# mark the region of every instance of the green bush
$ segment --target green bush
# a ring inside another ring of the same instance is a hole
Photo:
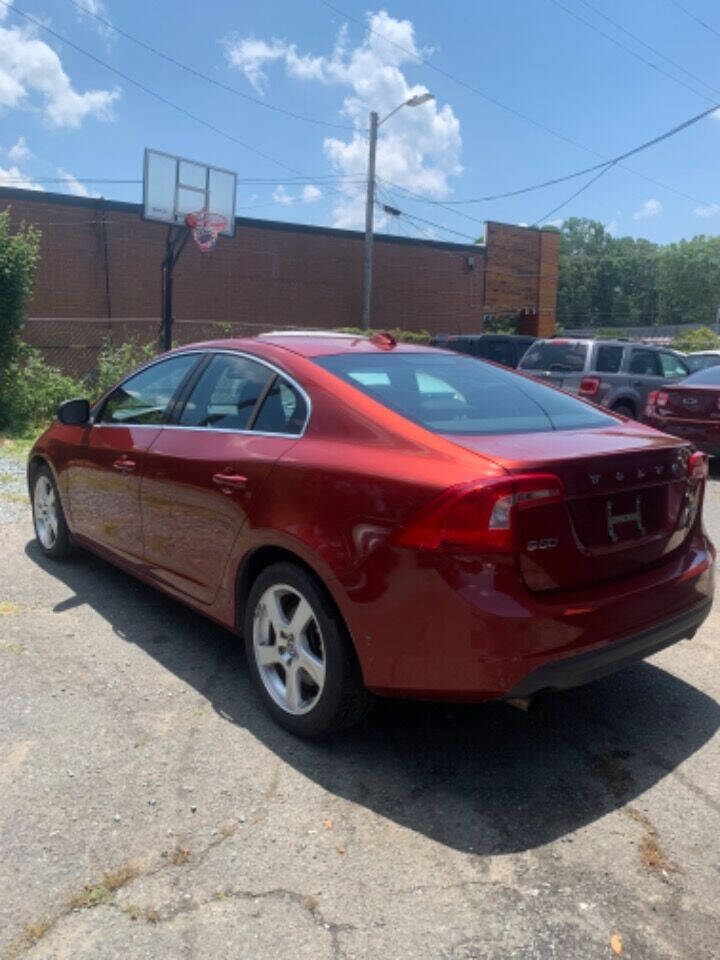
[[[690,352],[708,350],[720,349],[720,338],[713,331],[706,327],[700,327],[700,328],[684,331],[676,336],[672,342],[672,347],[677,350],[684,352]]]
[[[0,406],[0,428],[17,435],[21,435],[44,427],[55,415],[58,404],[62,401],[74,397],[83,397],[86,393],[86,386],[83,381],[64,374],[56,368],[46,363],[36,348],[21,343],[16,346],[14,356],[0,376],[0,396],[4,400]]]
[[[139,366],[147,362],[157,355],[159,349],[155,343],[148,343],[142,344],[136,341],[128,341],[117,346],[106,340],[98,358],[97,373],[88,378],[88,383],[93,394],[99,396]]]

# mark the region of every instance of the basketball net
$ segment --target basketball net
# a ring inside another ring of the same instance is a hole
[[[212,213],[206,210],[202,210],[193,213],[189,213],[186,217],[186,223],[192,232],[193,239],[200,251],[206,253],[214,249],[219,234],[227,225],[227,219],[219,214]]]

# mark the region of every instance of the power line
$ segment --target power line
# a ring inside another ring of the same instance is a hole
[[[160,102],[188,118],[262,158],[299,176],[305,176],[302,172],[271,156],[261,151],[208,121],[194,114],[155,91],[129,75],[119,70],[73,42],[54,30],[46,24],[22,10],[7,0],[0,0],[0,4],[8,10],[21,17],[106,69]]]
[[[240,98],[269,110],[303,121],[316,125],[355,132],[359,128],[346,124],[341,124],[310,117],[270,103],[239,90],[234,87],[208,75],[164,52],[135,36],[123,30],[99,14],[90,10],[86,4],[82,4],[74,0],[68,1],[85,15],[89,15],[102,24],[108,29],[137,45],[143,49],[194,76]]]
[[[615,158],[603,158],[602,154],[574,139],[563,134],[504,103],[431,62],[379,32],[374,30],[362,21],[340,9],[328,0],[318,0],[321,4],[338,15],[356,24],[404,53],[409,57],[485,100],[561,140],[572,145],[585,152],[601,158],[601,163],[586,170],[554,182],[560,182],[601,167]],[[707,203],[631,168],[620,165],[622,169],[657,186],[697,203]],[[449,203],[484,202],[488,199],[500,199],[505,195],[497,195],[490,198],[479,198],[467,201],[445,201]]]
[[[685,67],[647,43],[643,39],[627,29],[615,20],[600,10],[592,3],[587,0],[580,0],[587,8],[591,10],[598,16],[607,21],[616,28],[644,47],[649,50],[655,55],[668,62],[674,67],[684,73],[692,79],[716,93],[720,93],[720,89],[713,86],[686,69]]]
[[[706,100],[710,101],[709,97],[673,75],[656,64],[648,60],[614,37],[607,33],[585,18],[558,0],[550,0],[548,1],[566,13],[623,50],[637,60],[681,86]]]
[[[556,206],[544,216],[536,222],[539,224],[545,222],[554,214],[567,205],[579,195],[590,187],[615,165],[611,163],[605,166],[569,197],[561,203]]]
[[[443,201],[443,205],[448,206],[492,201],[520,195],[547,187],[556,185],[605,168],[609,166],[617,166],[622,161],[674,136],[712,114],[719,108],[717,104],[697,114],[659,135],[623,153],[602,162],[567,175],[511,191],[474,198],[468,198],[461,200],[449,200]],[[412,194],[413,197],[434,204],[439,203],[432,198],[424,197],[418,194]],[[696,202],[705,202],[694,198],[688,197]]]
[[[720,39],[720,32],[693,13],[676,0],[670,0],[671,3],[678,8],[694,21],[713,34]]]

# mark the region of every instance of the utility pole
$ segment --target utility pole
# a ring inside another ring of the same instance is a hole
[[[375,175],[378,122],[378,112],[371,112],[370,119],[369,153],[368,166],[368,177],[366,201],[364,278],[363,283],[363,300],[362,329],[366,331],[370,329],[371,298],[372,286],[373,248],[374,205],[375,201]]]

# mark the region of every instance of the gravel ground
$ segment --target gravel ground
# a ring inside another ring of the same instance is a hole
[[[0,440],[0,525],[6,524],[17,521],[20,517],[26,517],[28,512],[28,502],[26,472],[24,453],[24,445]]]
[[[536,722],[505,704],[460,707],[384,702],[362,727],[327,743],[301,743],[270,724],[250,688],[245,665],[233,637],[87,553],[66,564],[46,563],[32,541],[28,510],[5,493],[23,495],[22,470],[0,452],[2,467],[0,581],[0,955],[3,960],[112,960],[367,958],[390,960],[548,960],[720,958],[720,710],[719,617],[715,611],[696,637],[604,681],[552,698]],[[720,539],[720,482],[714,478],[707,493],[707,526]]]

